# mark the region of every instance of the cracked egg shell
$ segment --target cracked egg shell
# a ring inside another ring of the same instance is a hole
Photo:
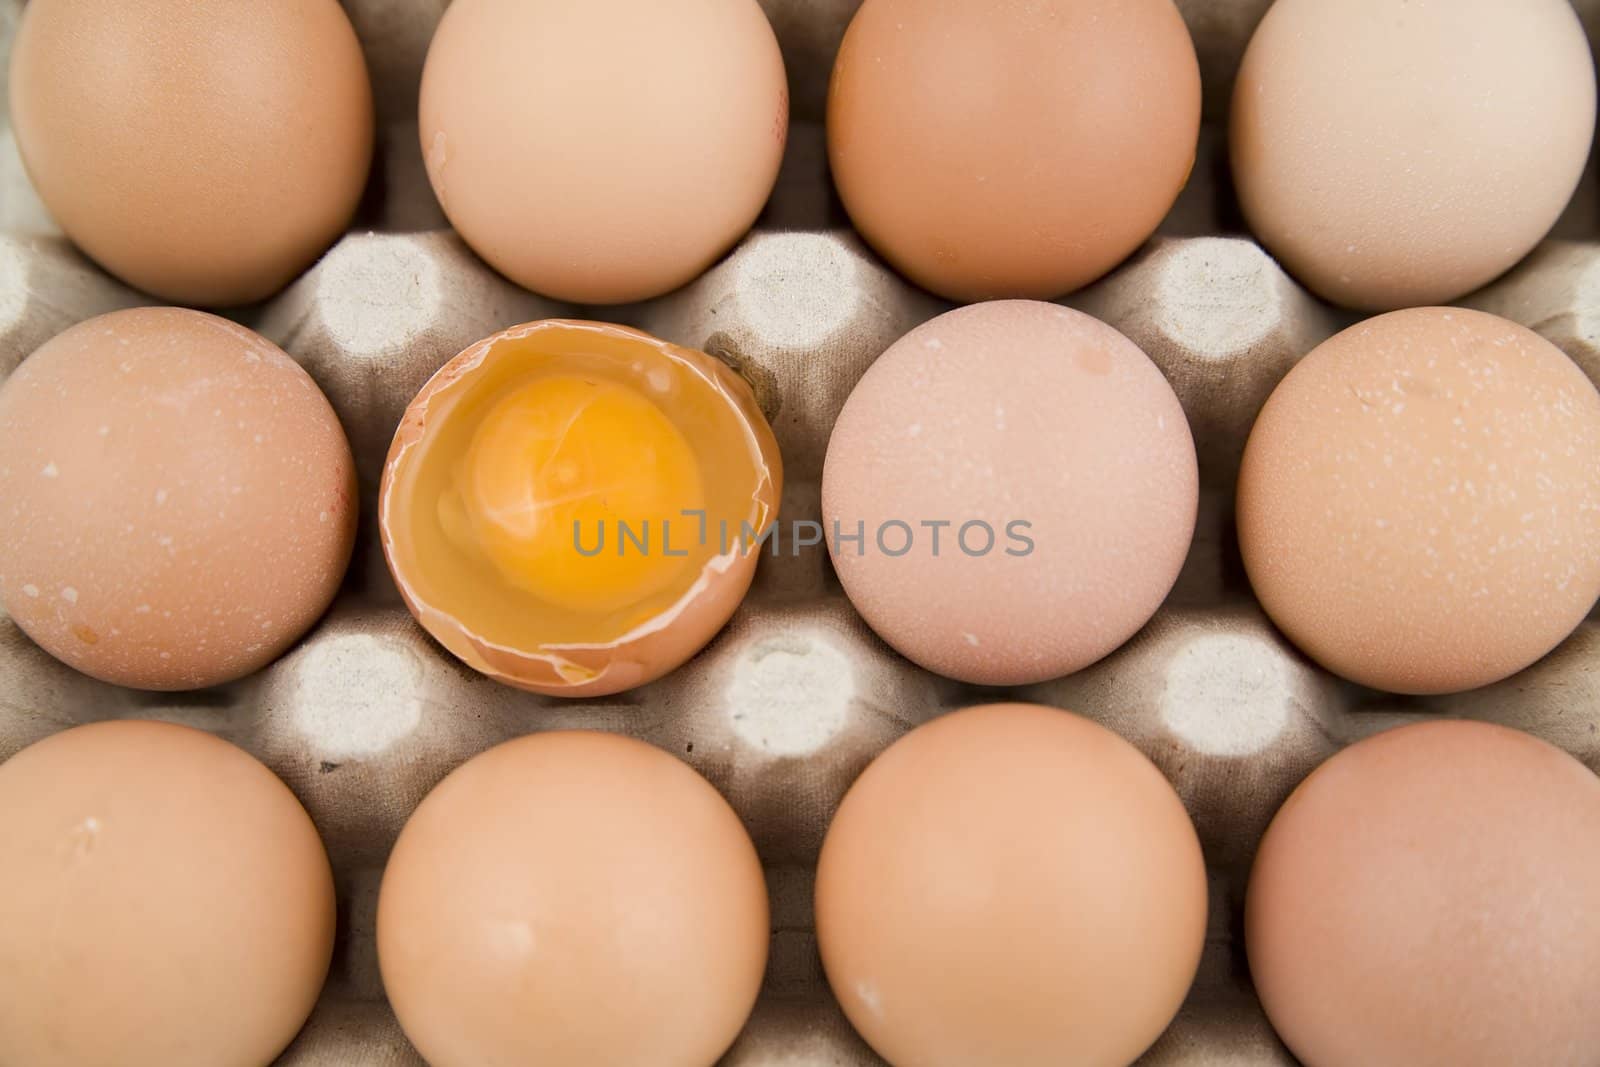
[[[728,622],[750,586],[760,552],[742,534],[765,530],[776,516],[783,477],[778,445],[749,385],[715,358],[619,325],[547,319],[517,326],[472,345],[441,368],[408,406],[391,446],[380,490],[379,525],[385,555],[402,597],[423,628],[464,663],[500,682],[552,696],[589,697],[613,694],[657,679],[689,660]]]

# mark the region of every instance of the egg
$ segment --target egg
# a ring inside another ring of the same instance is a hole
[[[1589,156],[1596,120],[1595,66],[1583,28],[1568,0],[1276,0],[1250,42],[1236,80],[1231,123],[1232,167],[1245,217],[1262,242],[1301,281],[1332,302],[1372,311],[1446,303],[1482,286],[1521,260],[1552,229],[1577,187]]]
[[[1600,780],[1569,754],[1534,738],[1487,723],[1436,721],[1395,729],[1362,741],[1326,762],[1299,787],[1273,820],[1257,855],[1247,895],[1246,932],[1251,973],[1273,1025],[1301,1062],[1309,1064],[1404,1064],[1408,1067],[1500,1067],[1507,1064],[1588,1064],[1600,1047],[1600,1015],[1595,1012],[1595,975],[1600,972]]]
[[[523,287],[572,303],[609,304],[643,300],[680,287],[710,267],[754,223],[776,181],[788,131],[788,93],[784,65],[773,30],[756,0],[454,0],[429,46],[421,87],[419,132],[429,178],[446,216],[469,245],[493,267]]]
[[[851,22],[834,66],[828,101],[828,151],[834,178],[849,216],[870,245],[911,281],[949,299],[1053,298],[1079,288],[1113,269],[1156,230],[1186,183],[1196,156],[1201,110],[1200,72],[1193,44],[1173,0],[866,0]]]
[[[385,989],[406,1034],[433,1067],[471,1067],[491,1063],[537,1064],[541,1067],[710,1067],[732,1043],[752,1009],[764,972],[770,932],[763,868],[739,818],[712,786],[681,761],[643,742],[609,734],[575,731],[528,736],[497,746],[454,771],[424,800],[403,830],[383,875],[377,921],[378,953]]]
[[[1600,597],[1600,396],[1579,368],[1553,345],[1521,326],[1477,311],[1431,308],[1389,313],[1341,332],[1305,357],[1273,392],[1250,434],[1239,478],[1237,520],[1243,560],[1256,595],[1277,626],[1308,655],[1336,674],[1379,689],[1412,694],[1459,692],[1503,679],[1540,659],[1574,630]]]
[[[512,328],[473,345],[442,367],[410,404],[393,441],[381,486],[379,522],[386,558],[404,599],[424,628],[463,662],[500,681],[553,696],[594,696],[615,693],[656,679],[690,659],[726,623],[748,590],[781,498],[782,465],[776,440],[749,386],[723,362],[622,326],[548,319]]]
[[[291,1041],[318,998],[331,959],[335,922],[334,880],[317,831],[296,798],[267,768],[239,749],[203,731],[156,722],[115,721],[69,729],[26,748],[0,768],[0,961],[0,1062],[31,1067],[267,1067]]]
[[[851,602],[876,632],[903,655],[935,673],[984,685],[1026,685],[1077,671],[1119,647],[1154,615],[1177,578],[1192,539],[1197,514],[1198,472],[1194,442],[1178,399],[1158,368],[1133,343],[1105,323],[1054,304],[1007,300],[957,309],[920,326],[883,352],[850,395],[829,439],[822,486],[824,523],[834,566]]]
[[[115,3],[31,0],[23,9],[9,65],[11,120],[26,170],[53,218],[73,241],[112,274],[167,301],[206,306],[238,305],[269,297],[309,266],[348,225],[364,189],[373,146],[373,99],[357,37],[336,0],[208,0],[121,0]]]
[[[977,1064],[1062,1064],[1115,1067],[1129,1066],[1158,1038],[1181,1006],[1198,966],[1206,929],[1207,883],[1199,842],[1181,800],[1153,764],[1119,736],[1077,715],[1038,706],[1010,704],[972,708],[934,719],[899,740],[869,765],[846,796],[828,831],[818,865],[815,900],[818,938],[828,981],[856,1028],[893,1067],[970,1067]]]
[[[354,465],[346,438],[326,398],[300,366],[264,338],[225,319],[186,309],[141,308],[114,312],[73,326],[36,350],[0,388],[0,541],[0,601],[17,625],[53,656],[84,673],[115,684],[155,690],[195,689],[230,682],[274,661],[320,617],[337,591],[352,552],[357,510]]]

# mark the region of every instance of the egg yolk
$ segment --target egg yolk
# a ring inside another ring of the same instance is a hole
[[[641,392],[613,382],[564,375],[537,379],[503,396],[483,417],[439,502],[439,519],[446,536],[460,551],[487,559],[507,582],[557,606],[587,614],[617,611],[671,587],[689,563],[690,538],[699,524],[683,514],[707,507],[700,467],[691,444],[660,408]]]

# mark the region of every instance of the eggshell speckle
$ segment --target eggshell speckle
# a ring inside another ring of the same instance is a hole
[[[1015,301],[970,306],[931,320],[897,342],[876,361],[848,399],[830,439],[823,481],[823,512],[834,563],[850,600],[875,631],[908,658],[937,673],[980,684],[1030,684],[1076,671],[1120,646],[1150,619],[1170,590],[1186,556],[1196,521],[1199,478],[1193,441],[1181,405],[1158,368],[1129,340],[1099,320],[1052,304]]]
[[[117,684],[150,689],[187,689],[215,685],[246,675],[276,658],[322,614],[339,586],[353,546],[357,509],[353,461],[339,421],[311,378],[283,352],[250,330],[208,314],[180,309],[143,308],[116,312],[72,326],[26,359],[0,392],[0,600],[16,623],[51,654],[83,672]]]
[[[1574,630],[1600,596],[1600,395],[1578,367],[1553,345],[1523,327],[1482,312],[1432,308],[1395,312],[1357,325],[1319,346],[1289,374],[1267,402],[1250,436],[1239,480],[1238,529],[1244,561],[1255,592],[1273,621],[1306,653],[1336,674],[1377,688],[1404,693],[1440,693],[1474,688],[1505,678],[1542,657]]]

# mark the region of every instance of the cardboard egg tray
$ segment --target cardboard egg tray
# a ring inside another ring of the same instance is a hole
[[[854,614],[819,547],[764,559],[748,602],[704,653],[665,680],[607,701],[565,702],[515,691],[472,674],[414,625],[386,572],[371,519],[381,462],[404,406],[434,370],[466,345],[511,324],[548,316],[612,319],[721,357],[750,379],[775,429],[786,459],[785,519],[817,519],[825,442],[847,394],[868,365],[901,334],[949,307],[898,278],[860,243],[830,189],[821,121],[832,55],[859,0],[762,0],[784,46],[795,114],[778,190],[754,232],[703,278],[667,298],[619,309],[571,307],[531,295],[494,274],[447,227],[425,179],[416,136],[416,92],[427,43],[447,0],[346,0],[376,86],[380,132],[371,187],[355,226],[306,276],[268,303],[235,314],[300,360],[325,391],[348,431],[362,480],[363,530],[345,587],[325,620],[279,663],[232,687],[181,695],[137,693],[93,682],[48,658],[0,613],[0,758],[74,723],[121,717],[162,718],[212,730],[262,758],[303,800],[325,839],[337,877],[342,921],[331,976],[315,1015],[280,1063],[300,1067],[420,1064],[385,1003],[376,963],[374,916],[381,869],[403,823],[431,787],[468,757],[519,733],[583,726],[632,734],[678,755],[711,779],[742,816],[764,859],[774,907],[770,970],[753,1019],[724,1062],[731,1065],[878,1065],[832,1001],[818,960],[811,910],[812,871],[829,820],[847,787],[873,757],[912,726],[955,707],[1007,697],[1068,707],[1110,726],[1148,753],[1177,787],[1196,822],[1211,872],[1212,922],[1200,975],[1183,1011],[1143,1064],[1291,1064],[1252,994],[1242,947],[1240,910],[1250,862],[1263,828],[1296,783],[1341,746],[1395,722],[1438,713],[1493,720],[1543,736],[1600,771],[1600,629],[1591,620],[1544,662],[1488,690],[1434,700],[1395,698],[1340,683],[1312,666],[1276,633],[1249,594],[1230,517],[1236,467],[1259,405],[1299,357],[1353,319],[1302,291],[1245,233],[1226,175],[1225,122],[1234,69],[1269,0],[1181,0],[1205,71],[1207,125],[1194,178],[1158,237],[1108,278],[1065,301],[1122,329],[1165,370],[1190,416],[1201,460],[1202,498],[1198,538],[1167,606],[1127,647],[1074,677],[1019,690],[982,690],[933,677],[894,655]],[[109,278],[63,241],[28,187],[8,130],[0,126],[0,378],[47,338],[85,317],[150,300]],[[1465,303],[1532,326],[1600,380],[1600,185],[1592,168],[1556,233],[1526,263]],[[0,64],[6,59],[21,0],[0,0]],[[1592,38],[1600,28],[1600,0],[1578,0]]]

